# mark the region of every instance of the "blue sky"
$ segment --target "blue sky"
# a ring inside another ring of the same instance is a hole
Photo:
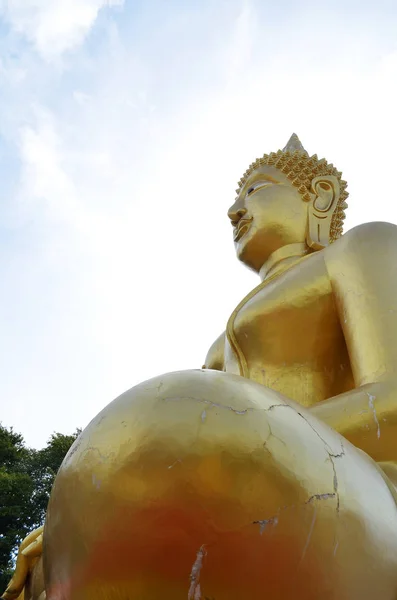
[[[397,221],[394,185],[397,89],[397,10],[394,1],[274,2],[255,0],[226,0],[193,2],[72,0],[0,0],[0,236],[2,292],[0,306],[1,421],[23,433],[28,443],[40,447],[54,430],[67,433],[86,424],[109,401],[136,383],[163,372],[202,366],[208,347],[221,332],[231,311],[257,279],[236,262],[226,212],[233,199],[237,180],[256,156],[283,147],[293,130],[298,133],[309,152],[324,156],[342,170],[349,183],[350,201],[346,229],[369,220]]]

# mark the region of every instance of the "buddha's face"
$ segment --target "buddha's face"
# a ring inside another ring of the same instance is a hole
[[[238,258],[250,268],[258,272],[269,256],[276,250],[288,244],[301,242],[305,241],[307,222],[307,206],[297,189],[285,175],[274,167],[268,166],[262,166],[252,173],[241,190],[234,204],[228,211],[228,215],[232,222],[235,247]]]

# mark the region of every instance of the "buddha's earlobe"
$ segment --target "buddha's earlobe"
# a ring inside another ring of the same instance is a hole
[[[332,218],[337,207],[340,195],[340,188],[338,179],[334,176],[329,175],[325,176],[319,176],[313,179],[311,185],[311,198],[308,208],[308,219],[306,239],[307,245],[314,250],[319,250],[329,245],[330,241],[330,233]]]

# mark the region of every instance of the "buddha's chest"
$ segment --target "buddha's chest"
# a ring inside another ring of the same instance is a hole
[[[262,285],[244,299],[230,319],[228,325],[225,352],[225,370],[243,375],[267,386],[307,406],[352,388],[353,384],[346,346],[331,285],[323,260],[317,257],[305,261],[266,284]]]

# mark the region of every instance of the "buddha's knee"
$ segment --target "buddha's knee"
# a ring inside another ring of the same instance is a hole
[[[366,579],[365,569],[377,569],[390,590],[395,583],[396,558],[385,559],[386,553],[397,555],[397,521],[395,504],[386,484],[372,462],[338,435],[295,404],[254,382],[214,371],[190,371],[165,375],[141,384],[114,401],[92,421],[69,452],[56,481],[50,502],[45,535],[47,590],[63,589],[62,599],[99,598],[101,589],[119,590],[105,598],[171,598],[200,597],[200,588],[207,597],[260,599],[265,588],[273,599],[296,596],[299,589],[307,600],[323,592],[328,598],[358,598],[357,589],[365,592],[378,582],[377,578]],[[381,543],[384,553],[371,552]]]

